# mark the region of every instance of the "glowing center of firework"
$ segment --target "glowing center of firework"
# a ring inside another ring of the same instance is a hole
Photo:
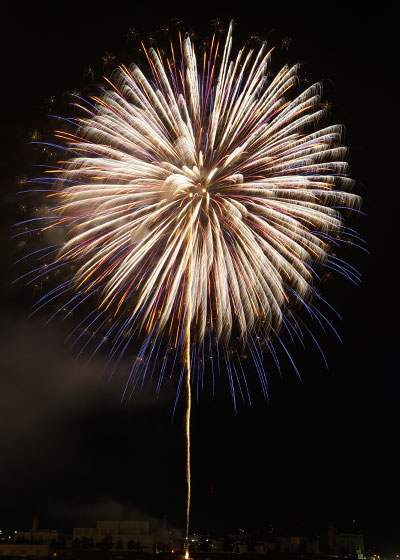
[[[203,169],[201,171],[195,166],[191,169],[185,166],[183,166],[180,173],[173,173],[163,182],[163,190],[168,198],[173,198],[188,197],[193,199],[206,196],[210,185],[210,181],[214,173],[206,174]]]
[[[203,196],[207,193],[207,189],[203,183],[199,182],[194,185],[191,188],[189,192],[189,197],[192,198],[196,196]]]

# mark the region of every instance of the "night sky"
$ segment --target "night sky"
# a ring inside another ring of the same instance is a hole
[[[264,401],[250,361],[244,364],[254,396],[253,408],[242,405],[235,416],[226,378],[218,379],[215,398],[207,387],[192,410],[192,530],[223,531],[237,527],[252,528],[268,525],[296,528],[321,527],[331,523],[343,529],[354,527],[363,532],[371,552],[400,553],[399,424],[399,397],[397,315],[397,236],[394,229],[397,187],[397,117],[394,51],[394,16],[381,4],[370,11],[363,3],[295,3],[244,5],[244,12],[211,4],[167,5],[161,13],[150,5],[126,8],[110,3],[106,12],[97,7],[82,9],[79,3],[63,4],[63,8],[19,9],[3,16],[1,37],[2,109],[1,114],[2,250],[0,410],[0,527],[29,528],[33,516],[38,516],[42,525],[66,529],[103,518],[148,518],[158,521],[165,513],[170,523],[183,528],[185,508],[183,409],[179,407],[171,424],[174,391],[168,385],[157,400],[152,387],[146,387],[130,402],[120,405],[121,388],[130,359],[127,355],[111,384],[101,375],[108,356],[100,353],[88,364],[87,357],[74,361],[78,350],[63,342],[79,317],[45,325],[48,313],[27,319],[37,295],[22,282],[10,286],[12,280],[28,269],[12,266],[25,252],[12,237],[12,224],[21,219],[20,176],[35,177],[36,149],[28,144],[32,130],[51,130],[49,97],[55,96],[58,113],[71,114],[64,92],[92,88],[120,62],[137,61],[136,40],[127,40],[128,28],[135,27],[144,39],[175,16],[201,36],[211,35],[210,19],[235,20],[234,46],[256,32],[278,46],[289,36],[289,50],[278,48],[272,64],[304,61],[304,74],[324,84],[324,99],[332,103],[328,123],[344,123],[352,178],[356,180],[355,191],[364,198],[363,215],[351,222],[367,242],[370,256],[353,248],[341,254],[362,272],[363,282],[360,288],[337,276],[324,285],[324,296],[342,317],[342,322],[330,315],[344,342],[314,326],[330,367],[327,371],[315,345],[291,350],[302,377],[301,382],[283,358],[281,379],[268,356],[264,362],[270,378],[270,403]],[[106,52],[116,55],[116,63],[106,67],[101,60]],[[85,70],[89,65],[95,70],[93,83]]]

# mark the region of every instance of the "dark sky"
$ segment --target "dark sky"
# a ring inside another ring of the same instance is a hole
[[[324,84],[325,98],[332,103],[330,122],[345,124],[352,178],[356,178],[356,192],[363,197],[366,216],[352,222],[369,244],[370,257],[353,249],[345,255],[364,275],[361,288],[336,277],[325,286],[325,296],[344,319],[334,322],[343,339],[342,344],[331,334],[317,333],[330,367],[326,370],[316,348],[292,351],[303,378],[301,384],[285,362],[281,380],[267,357],[266,368],[270,373],[270,403],[256,397],[252,410],[242,406],[235,416],[226,381],[219,382],[217,397],[204,393],[193,409],[192,450],[193,490],[192,529],[218,531],[238,526],[253,527],[269,523],[302,527],[330,523],[347,528],[355,519],[371,550],[390,553],[400,551],[400,494],[398,478],[399,389],[396,320],[397,287],[395,233],[397,148],[394,43],[394,15],[381,4],[378,12],[356,3],[312,3],[294,2],[233,9],[204,4],[168,5],[163,12],[144,6],[82,9],[79,3],[63,4],[64,9],[41,8],[4,14],[1,36],[2,108],[2,247],[4,279],[1,316],[0,433],[0,527],[25,528],[36,514],[44,525],[71,527],[98,519],[128,516],[158,519],[165,513],[172,524],[183,527],[185,494],[184,469],[183,411],[179,409],[172,424],[171,416],[174,394],[167,386],[158,401],[147,387],[131,402],[119,405],[121,384],[130,356],[122,364],[115,381],[108,385],[100,375],[107,358],[100,354],[89,364],[64,342],[73,325],[55,321],[46,326],[46,315],[27,319],[35,294],[21,283],[9,286],[20,271],[10,266],[21,254],[10,228],[20,217],[17,177],[34,175],[35,152],[28,144],[30,131],[51,128],[47,99],[54,95],[62,112],[70,109],[63,102],[65,92],[88,86],[84,68],[92,64],[100,84],[100,71],[108,75],[113,67],[103,68],[101,58],[108,51],[124,62],[135,61],[135,43],[125,40],[130,26],[147,35],[175,16],[181,17],[186,27],[205,35],[210,34],[210,19],[237,20],[236,45],[255,32],[278,44],[284,36],[292,39],[289,51],[278,50],[275,63],[304,61],[306,73]],[[244,364],[251,378],[253,373],[251,363]]]

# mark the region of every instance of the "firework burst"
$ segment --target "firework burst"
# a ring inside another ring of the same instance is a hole
[[[132,367],[130,386],[147,373],[150,355],[154,361],[162,339],[173,353],[183,355],[188,333],[192,339],[193,362],[217,346],[229,356],[232,336],[258,354],[253,335],[256,331],[267,343],[299,305],[311,309],[315,266],[326,265],[352,275],[330,257],[332,241],[337,242],[343,229],[341,208],[358,206],[359,198],[348,192],[353,182],[346,177],[345,148],[340,145],[341,126],[317,127],[326,110],[320,101],[320,84],[314,84],[292,100],[289,93],[296,87],[298,66],[283,67],[272,80],[268,77],[271,52],[264,45],[256,52],[243,50],[231,61],[232,25],[222,49],[215,37],[198,58],[190,37],[180,38],[178,50],[171,43],[169,55],[162,57],[156,49],[145,50],[152,75],[149,80],[137,66],[119,68],[104,95],[75,103],[89,115],[73,122],[79,126],[74,134],[56,130],[56,136],[63,138],[68,160],[47,172],[55,177],[55,188],[46,196],[56,201],[42,231],[59,228],[66,232],[60,247],[45,254],[46,271],[74,263],[75,272],[69,282],[57,287],[45,300],[63,297],[71,288],[75,291],[67,305],[77,306],[91,294],[98,296],[98,308],[89,315],[92,333],[102,332],[110,317],[113,321],[100,343],[113,340],[111,354],[115,359],[122,355],[131,337],[144,339],[136,367]]]
[[[298,66],[284,67],[271,81],[268,77],[270,55],[264,44],[258,52],[240,50],[235,60],[230,60],[232,33],[231,27],[219,61],[220,45],[215,38],[198,62],[191,39],[187,37],[163,59],[155,49],[146,51],[153,78],[148,80],[137,66],[120,68],[108,92],[81,107],[90,115],[77,121],[79,128],[75,135],[57,130],[56,135],[66,140],[67,154],[74,156],[49,172],[57,176],[56,189],[47,196],[58,201],[44,229],[63,227],[68,232],[52,264],[57,268],[73,261],[77,269],[67,286],[59,287],[56,294],[74,288],[74,302],[96,292],[99,305],[91,326],[96,330],[105,317],[114,317],[107,339],[114,337],[114,355],[126,342],[126,333],[152,340],[152,349],[162,336],[175,349],[184,348],[185,331],[190,330],[194,345],[203,351],[204,343],[217,343],[227,351],[233,335],[247,344],[256,330],[267,340],[297,305],[307,304],[313,295],[314,264],[329,263],[330,239],[338,238],[343,226],[339,208],[356,206],[360,199],[347,191],[353,182],[346,177],[345,148],[340,146],[341,126],[317,127],[325,111],[320,102],[320,84],[313,85],[293,99],[288,98],[297,81]],[[146,341],[143,356],[149,351]]]

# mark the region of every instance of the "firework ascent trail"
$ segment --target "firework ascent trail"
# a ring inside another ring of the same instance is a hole
[[[77,343],[87,334],[83,348],[93,343],[95,352],[108,345],[113,372],[130,345],[140,340],[122,398],[127,397],[148,378],[155,380],[158,394],[166,372],[177,370],[177,400],[184,385],[188,401],[185,416],[187,481],[186,554],[188,550],[190,499],[190,419],[192,392],[201,390],[206,376],[214,383],[214,372],[223,369],[228,378],[235,408],[238,395],[250,402],[250,393],[242,365],[244,350],[253,358],[263,393],[267,397],[267,379],[261,354],[268,350],[279,367],[273,340],[292,361],[279,333],[281,328],[302,344],[307,333],[319,344],[295,311],[301,307],[320,325],[325,318],[316,304],[325,304],[316,289],[319,271],[332,269],[355,281],[357,272],[333,254],[332,247],[342,243],[358,244],[356,233],[343,225],[343,211],[359,206],[359,197],[349,192],[352,182],[346,175],[345,148],[341,146],[341,126],[319,127],[325,112],[320,100],[320,84],[314,84],[296,96],[298,65],[284,67],[273,77],[269,70],[270,53],[263,44],[258,52],[241,48],[232,60],[232,24],[223,47],[215,36],[199,57],[189,36],[180,37],[178,50],[171,42],[169,55],[155,49],[145,50],[152,76],[149,80],[136,65],[119,67],[101,97],[77,98],[76,106],[86,113],[85,118],[65,119],[74,126],[74,132],[56,130],[66,156],[44,178],[47,199],[51,205],[48,216],[37,218],[37,231],[62,235],[53,245],[34,253],[41,265],[33,271],[31,282],[56,270],[66,278],[37,302],[36,309],[59,302],[54,316],[67,309],[67,315],[90,305],[90,311],[71,334]]]
[[[186,388],[187,404],[186,408],[185,421],[186,449],[186,467],[187,489],[186,514],[185,550],[185,559],[189,559],[189,533],[190,515],[191,493],[191,472],[190,449],[190,431],[191,409],[191,356],[190,319],[186,323],[185,342]],[[190,255],[188,267],[187,290],[190,296],[192,281],[193,270],[192,267],[192,259]],[[191,298],[187,297],[188,304],[187,307],[187,312],[189,319],[191,315]],[[188,241],[190,247],[192,240],[192,232],[190,229]]]

